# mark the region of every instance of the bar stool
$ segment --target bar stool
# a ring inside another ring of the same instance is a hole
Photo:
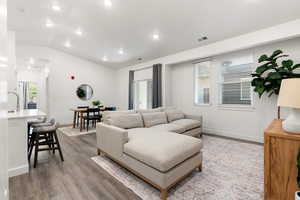
[[[38,156],[38,152],[43,151],[52,151],[54,155],[55,154],[55,150],[58,150],[62,161],[64,161],[64,160],[60,145],[56,132],[58,124],[57,123],[56,124],[54,119],[53,119],[48,123],[46,123],[43,125],[40,124],[34,128],[32,133],[32,137],[30,141],[30,146],[28,156],[28,160],[30,161],[33,148],[35,148],[34,159],[34,168],[36,168],[37,164]],[[41,148],[41,146],[48,146],[48,148],[45,147]]]
[[[28,149],[29,151],[29,146],[31,135],[31,128],[33,128],[33,126],[41,123],[45,123],[47,119],[46,117],[42,117],[40,118],[28,121],[27,124],[27,130],[28,128],[27,133]]]

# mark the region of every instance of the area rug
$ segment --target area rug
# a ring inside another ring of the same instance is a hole
[[[170,190],[168,199],[171,200],[263,200],[263,146],[261,145],[240,142],[238,141],[209,136],[203,136],[204,147],[203,152],[203,171],[200,173],[195,170],[193,173],[175,187]],[[122,183],[134,192],[144,200],[160,200],[159,191],[117,164],[108,158],[101,156],[97,156],[92,158],[95,162]]]
[[[85,128],[81,133],[79,128],[74,128],[71,126],[67,127],[63,127],[58,129],[58,131],[59,131],[64,134],[71,137],[74,136],[79,136],[83,135],[96,133],[96,129],[94,128],[89,129],[89,131],[85,131],[87,130]]]

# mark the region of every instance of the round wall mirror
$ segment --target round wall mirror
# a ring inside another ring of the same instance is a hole
[[[77,89],[76,93],[78,97],[79,98],[84,101],[90,100],[92,98],[93,94],[93,90],[91,86],[86,84],[81,84],[83,85],[80,85]]]

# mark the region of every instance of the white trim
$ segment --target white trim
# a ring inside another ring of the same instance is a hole
[[[243,135],[241,135],[241,132],[237,133],[233,132],[234,131],[229,131],[217,129],[204,127],[203,130],[204,134],[205,133],[216,135],[228,137],[237,139],[241,139],[243,140],[256,142],[260,143],[264,143],[264,141],[263,137],[255,137]]]
[[[252,105],[254,104],[250,105],[234,104],[220,104],[216,107],[218,107],[218,109],[223,110],[241,111],[245,111],[254,112],[256,108]]]
[[[29,171],[29,165],[27,164],[25,165],[24,165],[14,168],[9,169],[8,172],[8,176],[11,177],[12,177],[28,173]]]

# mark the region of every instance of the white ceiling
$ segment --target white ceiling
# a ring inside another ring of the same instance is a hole
[[[142,62],[178,52],[260,29],[300,18],[300,0],[294,0],[112,0],[112,7],[108,9],[104,7],[104,0],[8,0],[8,21],[9,29],[16,31],[17,42],[29,44],[43,45],[62,50],[111,67],[125,67],[142,61],[136,61],[139,57],[144,58]],[[54,2],[58,4],[63,8],[60,12],[55,12],[50,8]],[[51,28],[46,28],[45,23],[48,18],[54,22],[55,26]],[[160,36],[160,41],[153,41],[151,35],[157,31]],[[78,27],[82,28],[83,36],[77,36],[74,32]],[[200,43],[196,39],[206,35],[209,39]],[[71,42],[71,49],[63,46],[67,39]],[[120,48],[124,48],[124,55],[117,54]],[[108,58],[107,62],[102,61],[103,56]]]

